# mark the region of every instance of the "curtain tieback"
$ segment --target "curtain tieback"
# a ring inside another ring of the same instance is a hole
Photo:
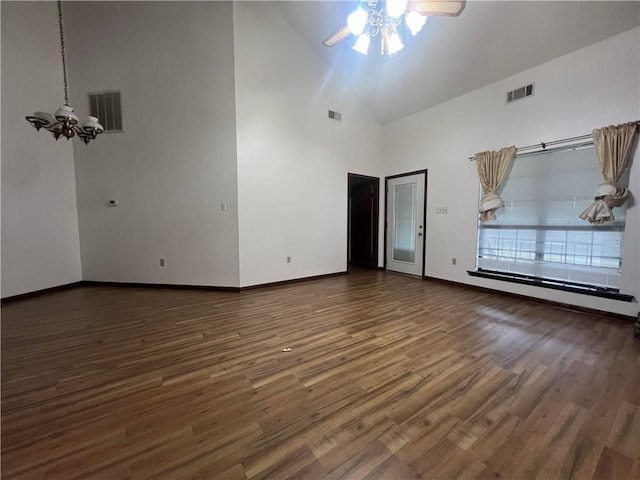
[[[594,197],[595,200],[601,200],[610,208],[618,207],[624,204],[628,197],[628,189],[621,187],[616,181],[605,181],[597,187]]]
[[[480,211],[482,212],[495,210],[503,206],[503,202],[500,196],[493,192],[484,193],[481,199]]]

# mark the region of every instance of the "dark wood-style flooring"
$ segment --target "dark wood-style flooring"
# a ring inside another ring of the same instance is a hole
[[[2,307],[2,479],[189,479],[382,478],[627,479],[640,478],[640,343],[632,338],[632,324],[558,309],[543,304],[382,272],[359,272],[347,276],[236,293],[180,290],[86,286],[10,303]]]

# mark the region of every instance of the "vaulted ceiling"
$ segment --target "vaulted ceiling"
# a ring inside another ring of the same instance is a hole
[[[415,37],[405,36],[405,49],[392,57],[382,56],[374,51],[364,56],[352,50],[353,36],[332,48],[322,46],[321,41],[344,25],[346,17],[355,7],[357,1],[300,1],[272,2],[282,15],[309,45],[321,55],[327,63],[328,73],[343,79],[361,97],[381,123],[385,124],[435,105],[640,25],[640,1],[490,1],[470,0],[459,18],[431,17],[421,32]]]

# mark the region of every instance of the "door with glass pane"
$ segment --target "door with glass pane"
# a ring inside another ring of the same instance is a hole
[[[400,176],[388,177],[386,195],[387,208],[386,269],[419,276],[423,276],[424,240],[425,231],[424,219],[426,171],[420,173]]]

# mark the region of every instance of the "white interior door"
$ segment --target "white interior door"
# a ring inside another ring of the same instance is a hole
[[[416,174],[393,178],[388,180],[387,203],[387,210],[386,269],[419,276],[423,275],[424,236],[425,232],[424,223],[425,173]]]

